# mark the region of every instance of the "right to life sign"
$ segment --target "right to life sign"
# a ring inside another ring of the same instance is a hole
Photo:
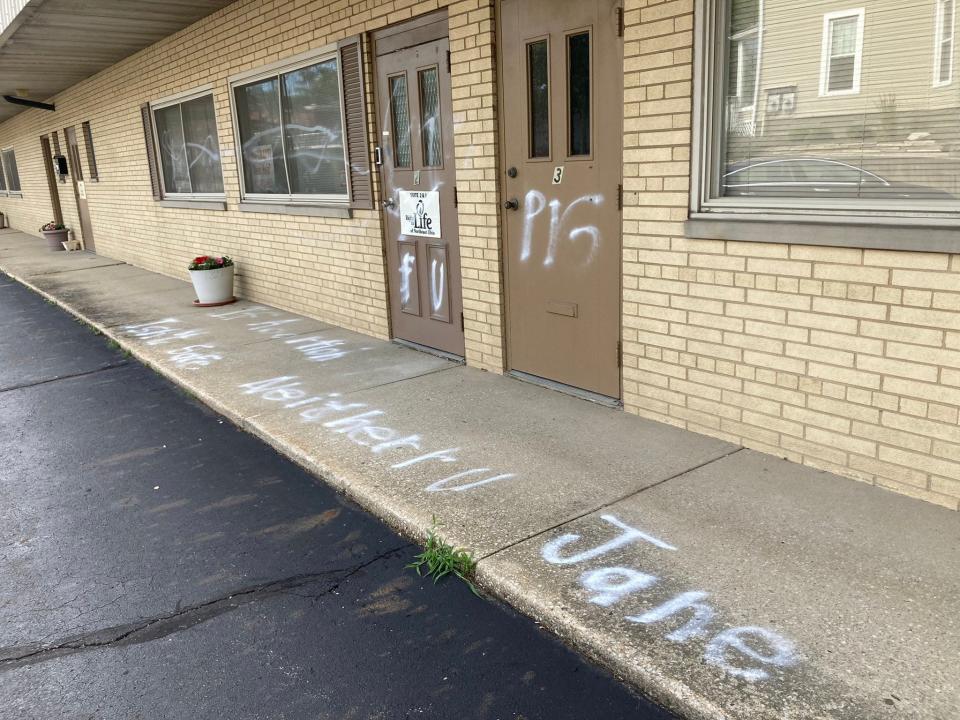
[[[440,200],[438,191],[411,191],[399,190],[399,211],[401,223],[401,235],[440,238],[441,234],[440,217]]]

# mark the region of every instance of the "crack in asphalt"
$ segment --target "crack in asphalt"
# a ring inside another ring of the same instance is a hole
[[[4,387],[0,387],[0,393],[14,391],[65,380],[88,376],[110,370],[121,368],[130,364],[126,359],[116,363],[111,363],[95,369],[81,372],[47,378],[31,382]]]
[[[364,562],[345,568],[338,568],[316,573],[304,573],[243,588],[217,598],[183,608],[178,607],[176,611],[137,622],[100,629],[67,638],[53,644],[43,646],[31,645],[0,648],[0,674],[24,666],[48,661],[71,654],[108,647],[117,647],[148,642],[183,631],[251,603],[298,589],[331,577],[337,578],[333,584],[316,593],[305,594],[300,597],[320,598],[334,592],[348,579],[369,566],[411,547],[409,543],[405,543],[387,550]]]

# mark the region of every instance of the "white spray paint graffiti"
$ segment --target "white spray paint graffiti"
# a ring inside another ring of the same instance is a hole
[[[554,199],[548,203],[543,193],[536,190],[529,190],[524,198],[524,226],[521,244],[520,261],[527,261],[532,253],[535,220],[548,205],[550,209],[550,221],[547,250],[543,262],[544,267],[552,266],[555,260],[562,229],[566,226],[570,213],[580,204],[602,205],[604,198],[601,194],[585,195],[573,201],[561,212],[561,201]],[[578,226],[568,232],[566,238],[575,244],[582,237],[587,237],[591,240],[589,252],[584,264],[590,264],[599,248],[601,238],[599,229],[595,226]]]
[[[160,320],[141,324],[122,326],[122,331],[126,334],[145,341],[145,344],[152,346],[164,345],[174,341],[192,338],[204,334],[202,330],[194,329],[185,329],[180,325],[181,321],[176,318],[168,318]]]
[[[401,303],[405,306],[409,303],[411,294],[410,277],[414,270],[416,260],[415,255],[411,252],[405,252],[402,257],[399,270],[400,274],[400,289]]]
[[[731,675],[752,682],[768,679],[771,668],[784,669],[799,662],[800,657],[791,641],[768,629],[754,626],[726,628],[707,641],[703,656],[705,662]],[[685,643],[697,638],[708,638],[713,631],[712,626],[717,619],[717,611],[706,601],[710,594],[700,591],[683,592],[640,614],[625,615],[624,619],[632,623],[653,626],[678,617],[688,618],[684,624],[664,636],[672,642]],[[676,547],[663,540],[624,523],[613,515],[605,514],[600,519],[620,530],[619,534],[605,542],[573,554],[561,555],[562,549],[580,540],[580,535],[572,533],[564,534],[544,544],[540,553],[546,562],[557,565],[573,565],[596,559],[613,551],[638,542],[646,542],[661,550],[677,551]],[[659,582],[659,577],[626,566],[606,566],[587,570],[580,575],[579,583],[588,593],[587,601],[603,607],[611,607],[631,596],[651,588]],[[751,664],[744,666],[744,660]]]
[[[208,313],[211,318],[226,320],[244,319],[254,321],[247,323],[247,328],[256,333],[266,335],[272,339],[281,339],[297,335],[292,326],[302,322],[304,318],[293,318],[285,317],[284,314],[264,306],[251,306],[236,310],[232,310]]]
[[[430,287],[431,293],[431,303],[434,311],[439,311],[443,303],[445,287],[445,264],[434,258],[431,263],[431,283]],[[438,278],[438,267],[439,269],[439,281]]]
[[[326,362],[340,358],[350,354],[349,350],[337,349],[346,345],[346,341],[338,339],[325,339],[318,336],[310,336],[286,340],[285,342],[304,354],[307,358],[314,362]]]
[[[455,464],[460,462],[458,455],[460,447],[423,452],[423,438],[418,434],[404,434],[393,428],[373,422],[385,415],[385,411],[357,402],[343,402],[339,393],[311,395],[297,376],[279,376],[243,384],[238,387],[244,394],[258,396],[264,401],[282,403],[283,408],[297,411],[303,423],[317,423],[330,433],[344,436],[351,442],[368,450],[376,456],[418,453],[412,457],[396,457],[390,468],[396,470],[434,464]],[[488,468],[468,468],[427,484],[423,489],[427,492],[463,492],[516,478],[514,473],[494,473],[487,477],[481,477],[492,471]]]
[[[211,344],[195,344],[167,351],[168,356],[177,367],[188,370],[194,370],[208,366],[214,362],[221,360],[223,356],[219,354],[205,351],[213,350],[215,346]]]

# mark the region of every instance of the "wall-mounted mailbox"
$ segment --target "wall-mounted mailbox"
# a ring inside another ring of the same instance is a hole
[[[58,154],[53,156],[54,165],[56,174],[62,179],[68,175],[68,166],[66,157],[62,155]]]

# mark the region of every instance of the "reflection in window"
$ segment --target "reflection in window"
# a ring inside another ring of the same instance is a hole
[[[423,166],[428,167],[440,167],[443,163],[442,141],[438,71],[436,67],[419,71],[418,75],[419,85],[421,128],[421,140],[423,156]]]
[[[570,156],[590,155],[591,128],[590,105],[590,33],[581,33],[567,37],[568,56],[569,150]]]
[[[394,139],[394,165],[398,168],[412,168],[412,153],[411,146],[407,80],[405,75],[390,77],[389,82],[392,130]]]
[[[936,39],[934,64],[935,84],[940,85],[946,85],[952,81],[953,54],[955,14],[955,0],[937,0]]]
[[[825,16],[823,74],[821,81],[821,94],[855,92],[859,90],[860,50],[862,46],[863,11],[854,11],[853,15],[836,13]]]
[[[550,154],[549,80],[549,56],[547,39],[527,44],[527,77],[529,101],[529,158],[547,158]]]
[[[779,204],[819,210],[853,202],[882,211],[916,205],[921,211],[957,210],[960,193],[960,98],[931,84],[931,4],[917,0],[869,5],[867,18],[858,10],[843,10],[824,16],[818,9],[789,0],[728,0],[727,25],[722,29],[726,62],[718,68],[717,86],[724,107],[715,107],[719,163],[714,164],[709,190],[710,198],[737,198],[737,205],[764,205],[764,199],[776,199]],[[941,0],[938,7],[941,19],[953,14],[953,0]],[[953,53],[949,43],[943,53]]]
[[[242,154],[245,191],[249,194],[304,196],[343,200],[347,199],[346,165],[337,59],[333,57],[234,88]]]
[[[291,194],[310,195],[347,195],[346,172],[340,102],[337,59],[333,58],[282,75],[282,110],[284,137],[284,148]]]

